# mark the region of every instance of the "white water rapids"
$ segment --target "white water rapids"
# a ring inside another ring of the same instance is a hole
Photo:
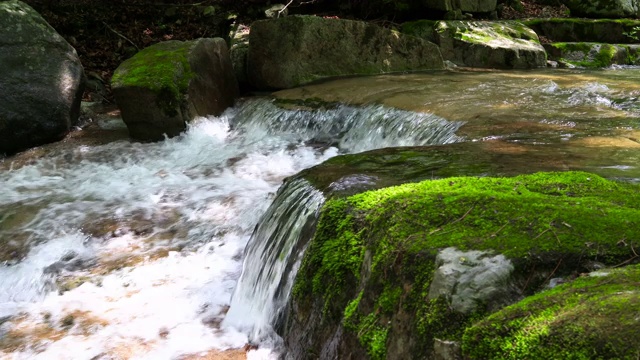
[[[32,244],[23,260],[0,265],[0,359],[175,359],[205,351],[241,348],[249,342],[247,328],[265,325],[255,315],[256,304],[242,319],[238,328],[223,321],[242,266],[244,248],[284,178],[338,154],[399,145],[424,145],[457,141],[454,133],[462,123],[447,121],[434,115],[413,113],[377,106],[361,108],[345,107],[319,111],[288,111],[277,108],[266,99],[254,99],[226,112],[223,116],[196,119],[184,135],[158,143],[144,144],[121,141],[99,146],[85,146],[51,154],[31,164],[0,173],[0,244]],[[248,352],[249,358],[267,358],[276,356],[267,346]]]

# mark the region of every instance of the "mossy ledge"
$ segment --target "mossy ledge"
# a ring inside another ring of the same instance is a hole
[[[562,172],[558,173],[539,173],[508,178],[456,177],[391,187],[327,201],[322,210],[315,234],[305,256],[294,287],[291,308],[298,312],[288,315],[304,328],[311,318],[320,318],[321,322],[307,338],[318,338],[306,351],[318,355],[339,333],[345,349],[357,343],[372,359],[395,358],[433,358],[435,339],[461,341],[465,329],[496,310],[489,303],[465,315],[453,311],[445,297],[427,298],[436,267],[435,258],[441,249],[452,247],[462,250],[480,250],[505,256],[514,264],[513,280],[523,297],[531,295],[542,289],[551,277],[569,277],[589,270],[592,265],[611,266],[633,259],[640,244],[640,193],[638,185],[614,182],[585,172]],[[285,332],[299,330],[288,321]]]
[[[597,272],[571,282],[529,297],[490,316],[467,329],[463,337],[463,348],[468,357],[482,359],[637,359],[640,352],[640,282],[640,266],[636,265],[621,269]]]

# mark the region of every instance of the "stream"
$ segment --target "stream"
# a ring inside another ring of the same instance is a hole
[[[246,98],[219,117],[196,118],[183,135],[157,143],[134,143],[124,137],[126,128],[117,115],[96,117],[88,130],[76,131],[65,141],[0,160],[0,359],[255,359],[275,359],[282,350],[272,327],[286,301],[303,248],[295,245],[295,238],[308,229],[325,197],[301,180],[282,183],[296,173],[339,155],[391,147],[460,144],[482,144],[470,151],[494,152],[516,173],[547,169],[581,169],[624,181],[640,182],[640,68],[619,68],[596,71],[543,70],[522,72],[458,71],[341,79],[279,92],[273,96],[282,99],[314,98],[331,104],[315,110],[278,107],[272,97]],[[483,161],[480,152],[474,162]]]

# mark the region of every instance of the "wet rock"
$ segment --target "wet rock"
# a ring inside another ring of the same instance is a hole
[[[247,71],[247,58],[249,46],[249,34],[250,30],[248,26],[241,24],[239,24],[230,35],[230,47],[229,52],[231,61],[235,75],[241,90],[247,90],[249,87],[249,81]]]
[[[636,65],[640,64],[640,45],[618,45],[598,43],[586,43],[555,43],[545,44],[544,46],[550,59],[577,67],[596,68],[608,67],[615,64],[620,65]]]
[[[145,141],[153,141],[162,140],[165,135],[171,137],[179,134],[186,129],[186,123],[196,116],[219,115],[233,103],[238,94],[238,86],[233,70],[225,41],[220,38],[204,38],[187,42],[175,41],[167,41],[148,47],[123,63],[115,71],[111,81],[113,93],[132,138]]]
[[[511,68],[520,69],[546,67],[546,56],[544,48],[540,44],[538,37],[534,31],[517,21],[492,21],[488,22],[472,21],[441,21],[434,24],[435,43],[439,45],[443,58],[450,61],[459,66],[486,68]]]
[[[66,135],[78,119],[83,88],[83,69],[75,49],[70,45],[33,9],[19,0],[0,1],[0,64],[2,64],[2,75],[0,79],[0,154],[9,154],[42,144],[59,140]]]
[[[314,16],[289,16],[284,18],[259,21],[252,23],[248,56],[248,70],[250,83],[258,89],[277,89],[290,88],[317,80],[338,76],[376,74],[400,71],[411,71],[444,68],[442,59],[436,46],[424,40],[409,36],[365,22],[336,19],[326,19]]]

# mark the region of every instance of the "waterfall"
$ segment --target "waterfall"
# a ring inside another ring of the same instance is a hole
[[[324,201],[324,196],[303,179],[295,179],[286,183],[279,191],[274,202],[259,222],[245,251],[244,270],[235,290],[230,310],[227,314],[226,323],[248,332],[253,342],[270,342],[277,341],[272,330],[272,325],[285,306],[293,284],[294,277],[297,271],[308,241],[312,235],[318,210]]]
[[[252,235],[246,248],[242,274],[235,289],[230,308],[225,319],[225,324],[249,333],[250,340],[256,343],[278,343],[279,339],[272,328],[285,306],[306,246],[311,237],[317,213],[324,200],[322,193],[312,187],[306,180],[294,178],[281,187],[274,202],[261,219]],[[311,111],[305,110],[283,111],[266,100],[253,102],[242,107],[237,117],[248,121],[238,123],[243,127],[267,126],[269,133],[288,134],[289,140],[317,144],[329,144],[337,147],[340,153],[352,153],[385,147],[440,144],[458,141],[455,132],[463,123],[448,121],[432,114],[416,113],[385,107],[381,105],[371,105],[360,108],[343,105],[334,108]],[[269,121],[266,125],[264,119]]]

